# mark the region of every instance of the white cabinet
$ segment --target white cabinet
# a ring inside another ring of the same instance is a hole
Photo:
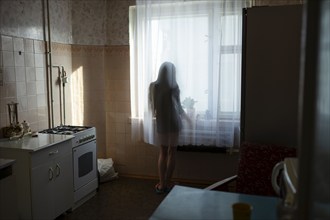
[[[1,157],[8,157],[16,159],[17,162],[14,168],[16,172],[17,182],[17,196],[19,216],[20,219],[40,219],[44,220],[49,219],[54,219],[66,211],[72,208],[73,204],[73,180],[72,157],[72,139],[64,139],[63,141],[53,144],[40,150],[30,151],[6,148],[0,148]]]
[[[54,147],[48,148],[39,152],[32,154],[31,162],[32,166],[31,173],[32,206],[32,215],[34,219],[52,219],[58,216],[72,207],[73,197],[73,187],[72,158],[71,147],[65,143],[60,145],[55,145]]]
[[[12,160],[5,160],[0,158],[0,219],[7,220],[14,220],[18,219],[17,209],[16,192],[16,174],[12,172],[12,167],[15,162]]]

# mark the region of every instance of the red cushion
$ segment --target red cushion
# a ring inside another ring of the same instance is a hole
[[[275,145],[261,144],[245,142],[240,148],[240,158],[238,170],[237,185],[236,191],[240,193],[259,195],[270,196],[276,196],[271,183],[271,176],[273,167],[279,162],[284,160],[284,158],[289,157],[296,157],[296,148]]]

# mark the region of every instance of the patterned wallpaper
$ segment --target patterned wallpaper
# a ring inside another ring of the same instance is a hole
[[[129,41],[128,26],[128,9],[130,5],[135,5],[135,0],[95,0],[91,1],[89,0],[72,0],[72,14],[73,44],[88,45],[128,45]]]
[[[0,8],[1,12],[0,17],[0,34],[4,35],[27,38],[38,40],[44,40],[43,13],[44,8],[42,0],[0,0]],[[49,0],[50,10],[51,39],[51,40],[55,42],[67,43],[68,44],[72,43],[72,38],[71,5],[70,0]]]
[[[108,14],[107,31],[107,40],[106,44],[109,45],[129,45],[129,32],[128,34],[129,28],[128,26],[129,22],[128,12],[129,10],[129,6],[134,5],[135,5],[135,0],[124,0],[120,1],[108,1],[107,10]]]
[[[73,40],[73,44],[88,45],[104,45],[106,36],[106,0],[92,0],[94,1],[86,0],[72,0],[72,22]]]
[[[50,11],[51,39],[53,42],[69,44],[90,45],[128,45],[129,41],[128,30],[128,7],[135,4],[135,0],[49,0]],[[20,37],[40,40],[44,40],[43,17],[43,0],[0,0],[0,34],[10,36]]]
[[[71,1],[69,0],[50,0],[49,4],[50,10],[50,17],[51,37],[51,41],[61,43],[72,44],[72,26],[71,5]]]
[[[5,35],[21,37],[42,40],[43,38],[42,5],[42,1],[38,0],[31,0],[27,1],[21,0],[0,0],[0,11],[1,9],[0,18],[0,33]]]
[[[51,40],[58,43],[88,45],[129,45],[128,22],[128,10],[129,6],[137,4],[135,0],[49,0],[50,8],[51,36]],[[0,34],[4,35],[20,37],[40,40],[44,40],[43,23],[43,0],[0,0]],[[254,6],[270,5],[301,4],[304,0],[252,0]]]

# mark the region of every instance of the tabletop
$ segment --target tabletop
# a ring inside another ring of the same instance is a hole
[[[158,207],[150,218],[150,220],[171,219],[177,220],[182,219],[198,220],[205,219],[210,219],[229,220],[233,218],[231,205],[238,202],[243,202],[251,204],[253,208],[251,220],[276,220],[276,208],[280,198],[273,197],[259,196],[235,193],[207,190],[181,186],[175,186]]]

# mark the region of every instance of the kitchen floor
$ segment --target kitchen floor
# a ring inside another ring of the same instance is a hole
[[[117,179],[100,185],[98,193],[92,198],[72,212],[58,217],[57,220],[76,219],[82,220],[87,219],[113,219],[118,220],[123,219],[148,219],[159,205],[166,195],[160,195],[155,193],[154,187],[157,182],[156,180],[121,177]],[[179,184],[188,186],[190,184]]]

